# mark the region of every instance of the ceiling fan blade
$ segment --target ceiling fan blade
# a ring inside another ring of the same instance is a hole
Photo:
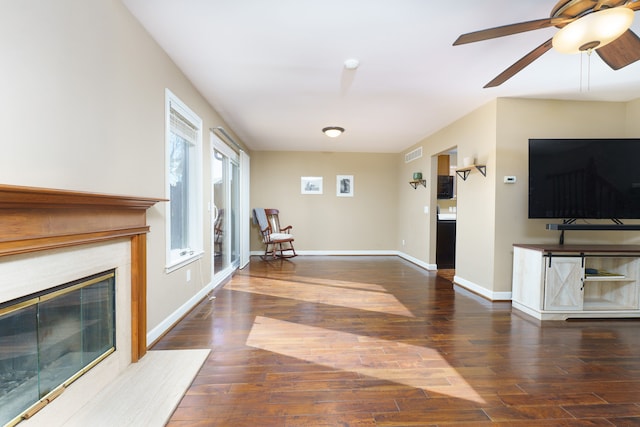
[[[560,18],[546,18],[536,20],[518,23],[482,30],[461,35],[452,45],[458,45],[491,39],[534,30],[565,24],[572,21],[574,19]]]
[[[621,6],[625,6],[623,5],[629,1],[627,0],[598,0],[596,4],[593,8],[593,11],[598,11],[604,9],[617,7]]]
[[[640,0],[637,0],[633,2],[630,2],[624,6],[636,11],[634,10],[640,10]]]
[[[484,86],[484,88],[495,87],[500,85],[523,69],[552,48],[552,39],[550,39],[537,47],[504,71]]]
[[[596,51],[602,60],[613,69],[617,70],[626,66],[640,59],[640,39],[632,30],[628,30],[614,41],[600,48],[597,48]]]

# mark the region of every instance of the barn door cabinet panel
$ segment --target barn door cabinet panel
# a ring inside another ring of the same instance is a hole
[[[568,257],[566,258],[556,258],[545,265],[544,307],[544,310],[559,311],[566,310],[573,311],[582,310],[583,306],[583,280],[584,270],[581,257]]]

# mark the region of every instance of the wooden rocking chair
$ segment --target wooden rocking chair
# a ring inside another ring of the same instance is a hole
[[[224,209],[219,209],[217,218],[215,219],[214,226],[214,256],[217,257],[222,255],[223,247],[222,249],[223,239],[223,231],[224,213]]]
[[[280,227],[279,216],[279,209],[253,209],[254,220],[259,226],[265,248],[265,252],[262,258],[265,259],[268,257],[275,258],[291,258],[297,256],[293,244],[294,238],[291,232],[292,226],[289,225],[283,228]]]

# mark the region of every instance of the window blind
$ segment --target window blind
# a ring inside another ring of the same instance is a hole
[[[196,144],[198,136],[198,128],[193,125],[190,121],[173,108],[170,108],[170,128],[173,133],[187,141],[194,146]]]

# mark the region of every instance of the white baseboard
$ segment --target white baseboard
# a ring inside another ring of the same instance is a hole
[[[512,292],[494,292],[487,289],[472,282],[462,278],[456,275],[454,278],[454,283],[470,291],[482,296],[491,301],[511,301],[512,297]]]
[[[312,256],[337,256],[341,255],[348,256],[364,256],[368,255],[375,256],[398,256],[423,268],[427,270],[436,270],[437,266],[434,264],[429,264],[405,253],[395,250],[323,250],[315,251],[311,250],[309,251],[296,251],[297,255]],[[264,255],[264,252],[260,251],[252,251],[251,255],[256,256],[260,256]]]
[[[437,270],[437,265],[435,264],[429,264],[422,261],[414,257],[402,252],[397,252],[397,255],[402,258],[423,268],[432,271]]]
[[[309,256],[337,256],[341,255],[350,256],[377,255],[398,255],[398,251],[388,250],[316,250],[318,251],[310,250],[304,250],[302,251],[296,250],[296,254],[300,255]],[[252,251],[251,254],[253,256],[260,256],[264,255],[264,251]]]
[[[147,333],[147,343],[148,345],[154,342],[158,339],[173,326],[205,297],[209,293],[216,287],[213,283],[210,283],[197,293],[155,327]]]
[[[540,320],[543,318],[542,317],[541,313],[531,309],[530,308],[519,303],[515,301],[512,301],[512,308],[520,311],[536,319]]]

